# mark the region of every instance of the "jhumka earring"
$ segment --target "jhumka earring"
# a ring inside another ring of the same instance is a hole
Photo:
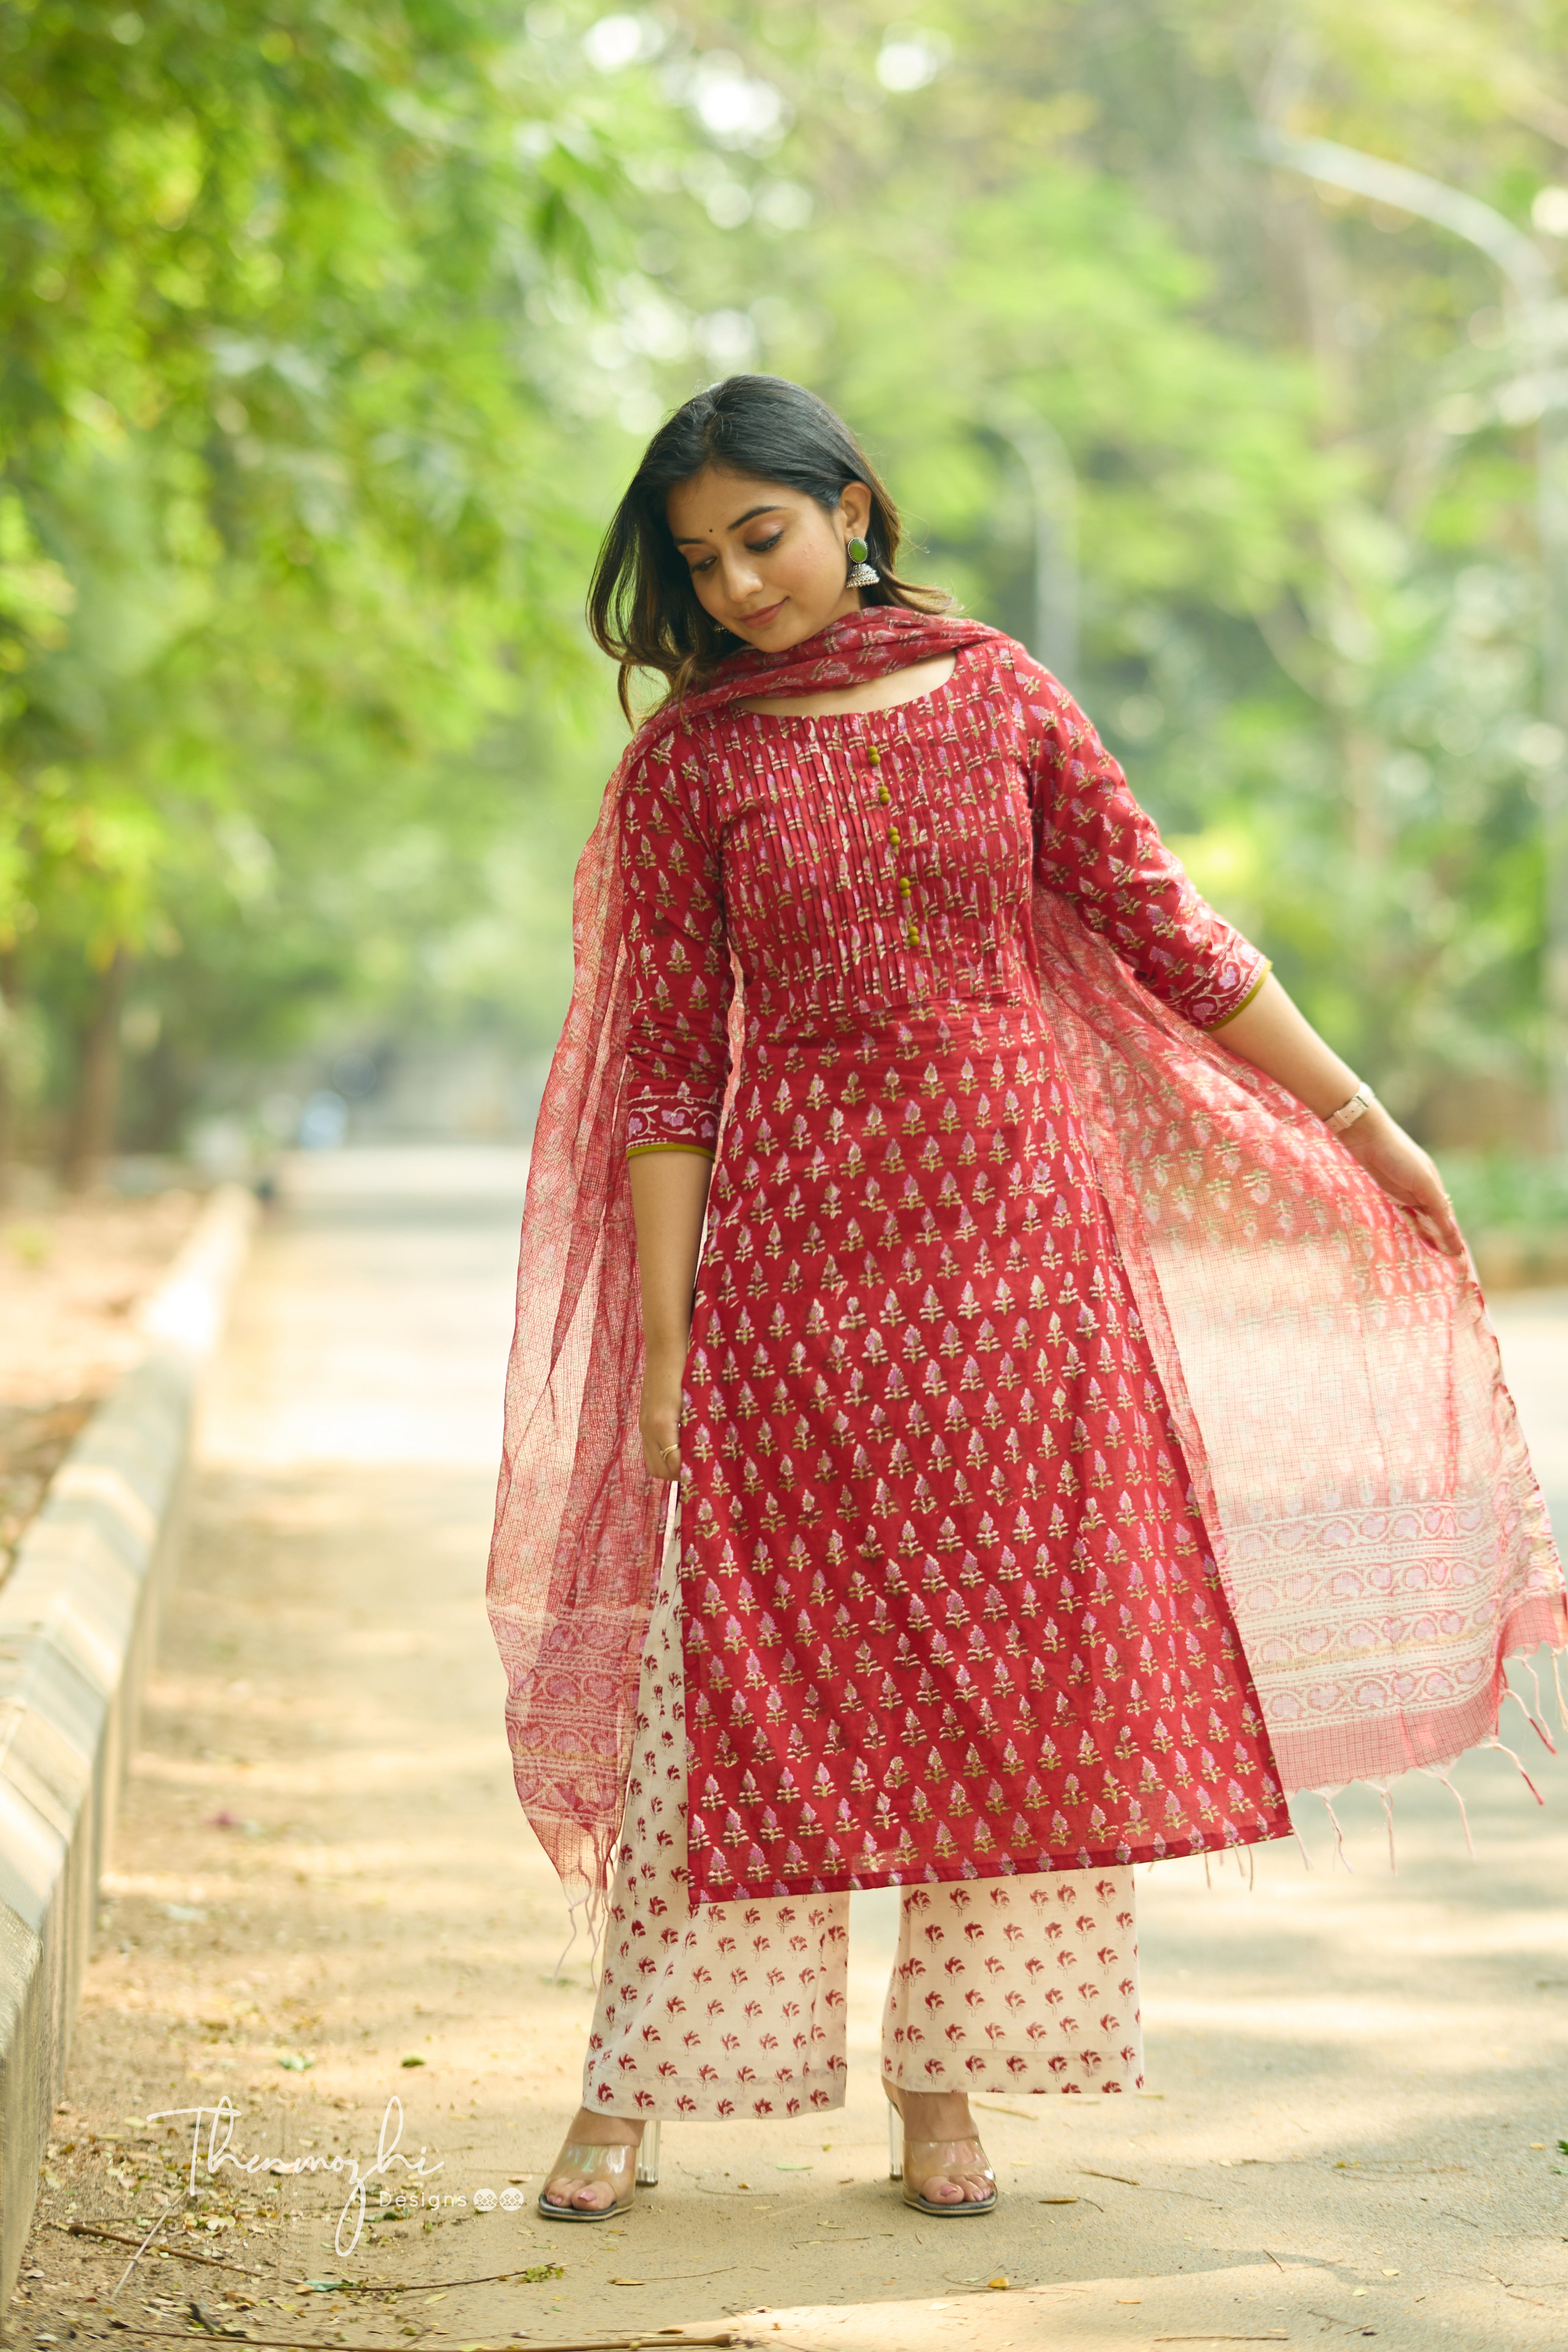
[[[866,539],[857,535],[848,540],[847,549],[850,568],[847,574],[847,585],[862,589],[878,583],[880,575],[868,561],[868,547]]]

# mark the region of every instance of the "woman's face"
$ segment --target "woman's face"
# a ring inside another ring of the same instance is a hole
[[[767,480],[710,467],[672,490],[667,499],[667,518],[679,553],[689,565],[698,600],[714,621],[749,644],[770,652],[787,648],[813,635],[833,619],[860,608],[860,592],[847,585],[847,541],[865,532],[870,511],[870,491],[861,482],[849,483],[834,510],[825,510],[812,497]]]

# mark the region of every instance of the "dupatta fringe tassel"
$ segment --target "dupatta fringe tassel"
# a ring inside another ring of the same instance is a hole
[[[1494,1749],[1507,1757],[1514,1765],[1526,1787],[1540,1806],[1544,1806],[1545,1801],[1516,1753],[1494,1735],[1478,1743],[1480,1748]]]

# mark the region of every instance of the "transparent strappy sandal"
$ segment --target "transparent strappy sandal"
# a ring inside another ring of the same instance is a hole
[[[567,2140],[563,2146],[536,2199],[536,2209],[543,2219],[568,2222],[597,2223],[629,2210],[637,2187],[651,2188],[658,2183],[660,2124],[653,2120],[645,2125],[640,2145],[605,2146]],[[548,2202],[544,2192],[551,2180],[570,2178],[573,2190],[591,2180],[603,2180],[612,2189],[612,2202],[602,2208],[587,2209]]]
[[[905,2139],[901,2112],[889,2098],[889,2179],[902,2183],[903,2204],[932,2218],[972,2218],[994,2212],[998,2203],[994,2177],[977,2136],[946,2139]],[[939,2202],[925,2198],[922,2185],[938,2175],[949,2177],[978,2173],[990,2186],[984,2200]]]

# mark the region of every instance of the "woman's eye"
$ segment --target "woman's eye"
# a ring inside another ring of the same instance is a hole
[[[711,556],[689,566],[692,576],[698,576],[712,569],[713,559]]]
[[[783,536],[782,528],[763,541],[747,543],[747,551],[759,554],[766,552],[776,547]]]

